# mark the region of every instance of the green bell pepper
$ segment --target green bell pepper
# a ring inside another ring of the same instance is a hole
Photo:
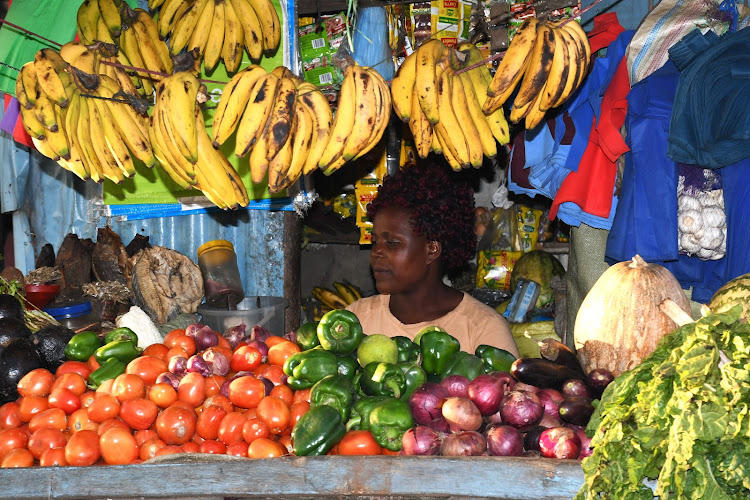
[[[317,382],[327,376],[338,373],[338,364],[336,355],[319,346],[314,348],[294,354],[285,361],[283,368],[284,372],[288,377],[287,383],[292,389],[297,390],[306,389],[311,387]]]
[[[322,405],[312,408],[302,415],[291,431],[293,449],[295,456],[324,455],[334,447],[343,437],[346,431],[341,415],[335,408],[327,405]]]
[[[372,396],[389,396],[399,398],[406,391],[406,383],[403,371],[395,364],[375,361],[367,364],[359,381],[362,391],[366,394]]]
[[[440,327],[436,326],[432,325],[434,326],[429,326],[425,327],[418,332],[414,339],[414,341],[417,345],[421,345],[421,339],[424,334],[430,332],[434,331],[441,332],[445,332],[447,331],[443,329]]]
[[[451,356],[448,361],[444,370],[440,376],[441,379],[451,375],[461,375],[471,380],[475,378],[479,375],[485,373],[483,360],[476,356],[464,351],[458,351]]]
[[[478,346],[475,351],[475,355],[482,359],[484,364],[484,370],[486,373],[497,372],[510,372],[511,366],[516,357],[511,353],[505,350],[496,347],[482,344]]]
[[[369,430],[369,417],[372,409],[380,403],[393,398],[386,396],[363,396],[358,398],[352,407],[350,417],[346,424],[346,430]]]
[[[99,337],[95,332],[89,331],[84,331],[74,335],[67,344],[64,349],[64,355],[68,360],[81,361],[85,362],[92,356],[101,345]]]
[[[396,336],[391,338],[396,342],[398,350],[398,363],[409,362],[417,362],[418,359],[421,352],[419,345],[418,345],[406,336]]]
[[[460,343],[456,338],[444,331],[432,330],[423,334],[420,343],[422,359],[422,367],[428,375],[432,375],[441,376],[444,371],[451,356],[460,350]]]
[[[111,357],[105,361],[95,370],[89,375],[87,383],[91,389],[95,390],[104,382],[108,380],[113,379],[126,372],[126,364],[115,357]]]
[[[111,358],[114,358],[126,364],[141,355],[143,349],[139,348],[135,343],[130,340],[125,340],[123,339],[110,342],[97,349],[94,355],[96,359],[100,364]]]
[[[400,451],[402,447],[402,440],[404,433],[414,425],[411,410],[407,402],[395,398],[391,398],[376,405],[370,413],[369,417],[370,431],[377,443],[381,446],[393,451]]]
[[[296,331],[296,342],[303,352],[304,351],[308,350],[320,345],[317,335],[317,328],[318,322],[305,322]]]
[[[317,328],[317,335],[321,346],[325,349],[339,355],[345,355],[350,354],[356,350],[364,336],[361,324],[355,314],[345,309],[338,309],[327,312],[321,319]]]
[[[401,400],[408,401],[410,397],[418,387],[426,381],[427,381],[427,376],[426,374],[419,364],[412,362],[397,363],[397,365],[403,372],[405,380],[405,391],[400,398]]]
[[[110,331],[105,334],[103,343],[107,344],[116,340],[131,340],[136,346],[138,343],[138,338],[136,333],[129,328],[125,327],[119,327],[121,328],[116,328]]]
[[[338,372],[339,374],[344,376],[351,381],[353,381],[356,373],[359,369],[359,364],[353,356],[349,355],[350,356],[337,356]]]
[[[338,410],[344,422],[348,420],[350,412],[356,396],[355,390],[351,381],[344,375],[337,374],[327,376],[316,383],[312,387],[310,395],[310,408],[322,405],[328,405]]]

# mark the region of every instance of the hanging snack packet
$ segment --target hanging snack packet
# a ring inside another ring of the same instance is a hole
[[[522,251],[527,252],[536,249],[537,242],[539,236],[538,231],[541,218],[543,214],[542,210],[533,209],[523,205],[517,205],[517,219],[518,231],[520,238]]]

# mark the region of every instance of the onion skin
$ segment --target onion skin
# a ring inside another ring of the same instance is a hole
[[[542,390],[538,387],[525,383],[521,382],[517,382],[513,388],[513,390],[524,391],[534,393],[540,392],[538,391]]]
[[[451,375],[441,380],[440,385],[446,388],[451,397],[457,397],[468,398],[468,386],[471,381],[466,376],[455,374],[457,375]]]
[[[440,452],[441,439],[440,434],[427,426],[416,425],[405,432],[402,438],[402,453],[405,455],[414,455],[429,456],[436,455]]]
[[[566,427],[555,427],[543,431],[540,436],[539,440],[539,444],[542,455],[548,458],[569,459],[577,459],[581,451],[581,442],[575,431]]]
[[[494,456],[520,456],[523,451],[523,447],[524,439],[522,435],[516,428],[506,425],[502,425],[496,426],[494,425],[487,428],[485,432],[486,445],[488,454]]]
[[[239,325],[228,328],[222,335],[230,344],[232,351],[242,342],[247,338],[246,326],[243,322]]]
[[[204,377],[209,377],[212,373],[211,367],[205,359],[201,356],[196,354],[187,359],[186,370],[188,372],[195,372],[200,374]]]
[[[440,447],[440,454],[444,456],[479,456],[485,454],[486,450],[486,441],[483,435],[475,431],[464,431],[447,435],[443,440]]]
[[[260,352],[261,356],[261,362],[265,364],[268,360],[268,352],[269,348],[267,344],[263,341],[255,340],[249,340],[244,343],[255,348]]]
[[[501,415],[504,423],[515,427],[521,431],[526,431],[539,424],[544,414],[544,410],[541,402],[536,394],[524,391],[519,391],[513,390],[504,399],[501,410]]]
[[[411,409],[414,421],[418,424],[429,425],[433,420],[442,416],[441,408],[445,399],[450,396],[447,390],[438,384],[433,382],[423,382],[409,398],[409,405]]]
[[[491,374],[483,374],[472,380],[468,387],[468,397],[477,407],[483,416],[488,416],[497,412],[501,405],[504,397],[511,386],[509,381],[511,378],[508,374],[507,378],[499,375]],[[496,372],[501,375],[504,372]]]
[[[559,404],[566,398],[559,390],[548,388],[538,390],[537,395],[544,407],[545,414],[546,414],[555,419],[559,419]]]
[[[550,416],[549,414],[545,413],[542,418],[538,425],[539,426],[546,428],[556,427],[563,426],[563,422],[559,419]]]
[[[447,421],[451,430],[455,432],[462,431],[477,431],[483,424],[481,412],[472,401],[466,398],[451,397],[445,400],[442,406],[442,415]]]
[[[210,348],[205,351],[201,355],[211,368],[212,374],[214,375],[225,376],[229,371],[229,361],[224,354],[223,354]]]
[[[576,434],[581,442],[581,450],[578,458],[582,459],[592,455],[593,450],[590,446],[592,438],[589,438],[586,434],[584,429],[575,430]]]
[[[155,384],[166,383],[172,386],[176,390],[178,389],[179,385],[180,378],[174,374],[170,372],[163,372],[156,377]]]
[[[168,367],[169,371],[175,375],[179,378],[183,377],[187,371],[187,358],[183,356],[174,356],[169,360]]]

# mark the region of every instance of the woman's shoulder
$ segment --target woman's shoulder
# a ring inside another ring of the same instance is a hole
[[[469,317],[474,317],[478,314],[483,316],[488,315],[492,317],[501,317],[500,313],[495,309],[480,301],[464,291],[464,298],[455,310]]]
[[[348,305],[346,309],[356,314],[359,314],[381,308],[387,295],[378,294],[368,297],[364,297]]]

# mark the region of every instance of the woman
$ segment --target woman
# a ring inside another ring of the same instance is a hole
[[[347,308],[358,316],[366,334],[402,335],[413,339],[422,328],[431,325],[440,326],[459,340],[462,350],[473,353],[477,346],[485,344],[505,349],[518,357],[518,351],[506,320],[493,309],[465,293],[460,292],[443,283],[444,276],[463,267],[475,251],[476,237],[474,230],[474,196],[471,188],[443,164],[423,163],[403,170],[385,179],[376,199],[367,206],[368,215],[373,221],[372,243],[370,262],[379,295],[361,299]]]

